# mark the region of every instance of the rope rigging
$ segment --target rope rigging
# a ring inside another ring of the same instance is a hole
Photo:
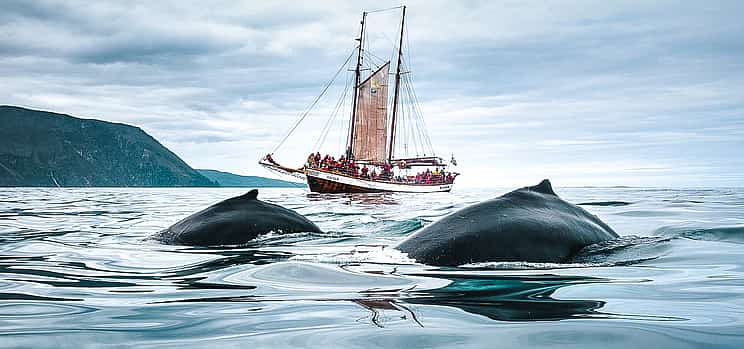
[[[332,78],[325,86],[318,97],[307,107],[300,117],[290,129],[283,139],[280,142],[271,152],[271,154],[275,153],[284,143],[314,107],[333,83],[341,72],[347,65],[353,55],[353,50],[349,55],[346,60],[339,68]]]
[[[366,11],[364,11],[368,14],[380,12],[390,11],[395,9],[399,9],[403,8],[403,5],[393,7],[378,9]]]
[[[344,108],[349,85],[351,83],[350,79],[346,79],[344,89],[330,117],[326,122],[321,132],[321,135],[316,142],[312,149],[313,151],[317,151],[323,145],[328,134],[331,128],[333,122],[343,109]]]
[[[410,70],[402,68],[410,68],[410,46],[407,34],[405,42],[401,41],[399,45],[395,43],[383,32],[379,32],[380,36],[392,43],[393,57],[398,50],[406,52],[400,58],[400,78],[398,82],[400,93],[398,97],[398,115],[395,121],[395,132],[391,131],[392,127],[392,120],[388,117],[388,138],[392,137],[393,147],[388,151],[390,159],[429,156],[436,156],[430,139],[419,103],[419,99],[415,91]],[[338,123],[339,115],[346,114],[348,96],[355,93],[359,86],[355,86],[352,66],[352,58],[358,53],[360,57],[360,71],[364,71],[366,75],[370,75],[392,60],[383,58],[373,54],[369,48],[371,40],[365,40],[355,47],[332,77],[325,85],[320,94],[305,108],[286,134],[269,154],[273,154],[280,149],[321,100],[335,82],[344,69],[351,73],[348,79],[344,79],[343,90],[331,111],[330,115],[323,125],[319,136],[310,150],[319,151],[324,145],[330,133]],[[375,13],[399,9],[404,6],[398,6],[382,9],[367,11],[365,15]],[[388,95],[387,109],[392,111],[395,102],[393,96]],[[340,141],[340,152],[344,152],[348,142]],[[351,124],[346,126],[346,133],[350,135]],[[367,30],[363,27],[362,36],[367,37]],[[404,24],[402,29],[408,34],[408,26]],[[362,117],[364,117],[365,110],[357,110]],[[405,45],[408,50],[400,50],[400,45]],[[359,79],[364,82],[366,77]],[[390,81],[386,84],[392,85]],[[339,138],[344,134],[340,133]]]

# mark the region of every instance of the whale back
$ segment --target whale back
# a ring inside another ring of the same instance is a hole
[[[551,262],[564,262],[584,246],[618,237],[616,233],[607,225],[598,218],[581,208],[562,200],[553,190],[549,181],[545,180],[537,185],[518,189],[496,198],[469,206],[453,213],[411,235],[396,247],[418,261],[426,264],[455,266],[469,263],[506,261]]]
[[[558,196],[557,195],[553,190],[552,186],[549,180],[548,179],[544,179],[538,184],[534,186],[527,187],[517,190],[525,190],[532,191],[548,195]]]
[[[317,226],[306,218],[294,211],[275,204],[269,203],[258,199],[258,190],[254,189],[245,194],[224,200],[208,207],[181,220],[159,233],[155,238],[164,242],[174,244],[209,246],[243,244],[251,241],[259,235],[271,232],[282,233],[313,232],[322,232]]]
[[[217,204],[226,203],[248,202],[254,201],[258,201],[257,197],[258,195],[258,191],[257,189],[253,189],[242,195],[231,198],[224,200]]]

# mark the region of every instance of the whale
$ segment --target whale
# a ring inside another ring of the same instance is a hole
[[[555,193],[549,180],[545,179],[537,185],[518,189],[493,199],[474,204],[454,212],[412,234],[394,247],[419,263],[435,266],[459,266],[467,264],[489,262],[511,262],[564,263],[585,246],[617,238],[617,233],[599,218],[580,207],[563,200]]]
[[[211,246],[236,245],[245,244],[250,242],[260,235],[271,232],[283,234],[304,232],[315,233],[323,232],[315,224],[296,212],[278,205],[258,200],[258,189],[253,189],[245,194],[224,200],[182,219],[171,226],[155,234],[152,238],[161,242],[174,245]]]

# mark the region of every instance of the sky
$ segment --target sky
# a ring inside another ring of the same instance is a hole
[[[458,185],[466,187],[504,187],[530,185],[549,177],[555,186],[642,186],[665,187],[742,186],[744,179],[744,2],[734,1],[407,1],[407,62],[434,151],[443,158],[457,158]],[[142,128],[194,167],[222,170],[247,175],[274,176],[256,163],[263,155],[273,150],[353,50],[362,11],[401,5],[396,1],[210,1],[26,1],[4,0],[0,2],[0,103],[131,124]],[[275,154],[284,164],[298,167],[317,139],[338,98],[334,87]],[[380,48],[397,37],[398,11],[370,14],[370,26]],[[342,136],[329,136],[327,143],[342,143]]]

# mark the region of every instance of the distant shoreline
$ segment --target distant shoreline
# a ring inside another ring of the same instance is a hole
[[[217,170],[192,168],[181,158],[139,127],[100,120],[78,118],[70,115],[6,105],[0,105],[0,119],[4,121],[0,132],[0,187],[7,188],[20,187],[33,188],[169,188],[208,187],[261,188],[297,188],[304,184],[257,176],[245,176]]]

